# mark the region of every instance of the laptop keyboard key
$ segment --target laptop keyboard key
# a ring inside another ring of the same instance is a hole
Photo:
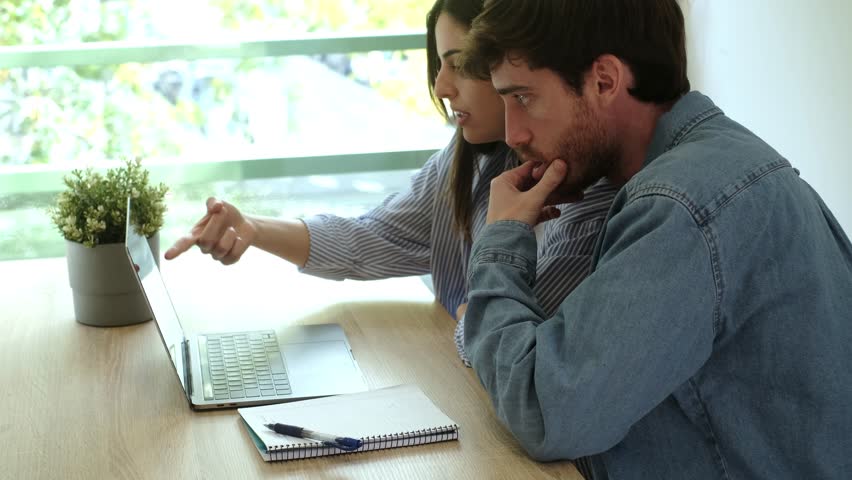
[[[267,355],[269,362],[269,366],[273,374],[287,374],[280,353],[276,352]]]
[[[284,363],[274,335],[268,333],[258,334],[229,334],[207,337],[206,360],[208,371],[204,376],[205,386],[218,401],[229,397],[234,399],[267,397],[278,395],[287,395],[291,393]]]

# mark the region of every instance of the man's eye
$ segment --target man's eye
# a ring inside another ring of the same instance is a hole
[[[523,106],[527,106],[529,102],[529,97],[525,95],[521,94],[517,94],[516,96],[515,94],[515,98],[518,103]]]
[[[451,62],[443,63],[443,62],[438,65],[439,70],[447,69],[450,71],[454,72],[458,72],[459,68],[455,63]]]

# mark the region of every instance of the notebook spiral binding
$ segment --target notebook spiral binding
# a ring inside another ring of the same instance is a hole
[[[446,426],[387,435],[365,437],[361,438],[363,445],[355,451],[346,451],[333,447],[326,446],[318,442],[306,442],[294,444],[272,446],[269,451],[271,458],[276,461],[302,459],[324,456],[412,446],[459,439],[458,425],[448,425]]]

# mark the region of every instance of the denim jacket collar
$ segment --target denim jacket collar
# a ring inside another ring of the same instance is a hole
[[[692,91],[680,98],[669,111],[660,117],[656,127],[643,164],[643,168],[647,166],[655,159],[678,144],[682,138],[703,121],[714,116],[722,114],[722,110],[715,105],[711,99],[697,91]]]

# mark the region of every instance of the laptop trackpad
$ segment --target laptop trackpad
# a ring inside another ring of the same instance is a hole
[[[282,343],[281,347],[290,377],[290,381],[294,396],[338,394],[364,390],[363,380],[346,342],[339,340],[333,341],[327,341],[296,343]]]

